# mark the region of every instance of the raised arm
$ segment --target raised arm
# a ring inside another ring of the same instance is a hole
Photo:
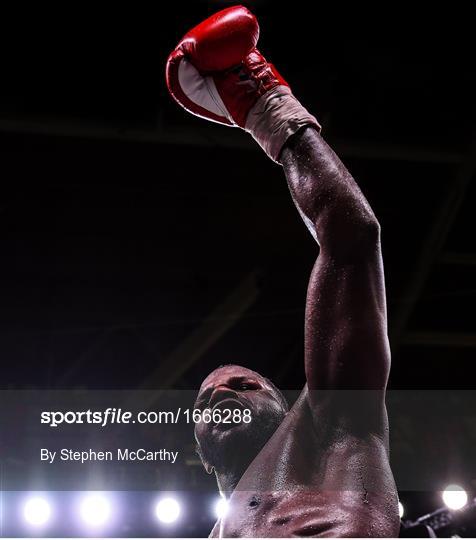
[[[336,155],[314,128],[305,128],[288,140],[280,156],[293,199],[303,219],[320,246],[320,252],[311,275],[307,295],[305,322],[305,371],[312,404],[317,408],[340,403],[339,396],[344,396],[342,402],[348,410],[338,411],[345,415],[367,415],[368,411],[360,408],[362,404],[370,405],[380,418],[379,405],[383,405],[383,400],[390,364],[390,355],[387,333],[385,287],[380,242],[380,226],[368,203],[353,178]]]
[[[375,397],[364,400],[379,417],[389,368],[389,351],[387,343],[384,283],[379,241],[379,226],[368,204],[348,172],[319,134],[320,124],[296,99],[287,83],[272,64],[268,63],[256,47],[259,34],[258,22],[252,13],[242,6],[236,6],[216,13],[188,32],[169,56],[166,68],[167,84],[172,97],[183,107],[193,114],[224,125],[241,127],[251,134],[270,158],[283,165],[293,197],[304,220],[322,247],[310,280],[306,314],[306,372],[309,388],[320,392],[311,392],[310,397],[313,410],[321,409],[326,404],[344,404],[335,390],[372,390]],[[339,409],[349,414],[359,409],[353,402]]]

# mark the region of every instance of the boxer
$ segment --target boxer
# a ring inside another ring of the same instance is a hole
[[[388,433],[385,394],[390,364],[386,314],[385,286],[381,252],[379,223],[355,181],[321,135],[319,122],[297,100],[286,81],[256,48],[259,35],[258,21],[245,7],[237,6],[216,13],[186,34],[167,60],[166,81],[172,97],[189,112],[211,121],[247,130],[270,158],[283,167],[294,203],[320,249],[309,283],[305,317],[305,388],[290,410],[281,392],[267,379],[252,370],[233,365],[222,366],[211,373],[201,385],[195,406],[202,410],[250,410],[251,421],[228,424],[201,420],[194,425],[198,451],[207,472],[215,473],[219,489],[228,500],[228,513],[215,524],[210,537],[289,537],[293,536],[374,537],[399,536],[398,497],[389,462]],[[296,48],[295,54],[305,54],[314,63],[313,53]]]

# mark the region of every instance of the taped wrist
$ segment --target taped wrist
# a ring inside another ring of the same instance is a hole
[[[274,88],[261,97],[249,112],[244,130],[250,133],[270,158],[279,164],[278,157],[283,147],[289,137],[305,126],[312,125],[320,132],[321,127],[316,118],[307,111],[293,95],[289,87],[282,85]]]

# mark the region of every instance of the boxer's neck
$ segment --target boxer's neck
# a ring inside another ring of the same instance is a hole
[[[225,469],[221,470],[215,470],[215,473],[219,490],[222,496],[228,499],[231,495],[247,468],[248,468],[249,462],[248,461],[245,463],[234,463],[233,466],[230,466]]]

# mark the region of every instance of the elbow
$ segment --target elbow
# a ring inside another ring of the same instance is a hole
[[[360,220],[356,225],[356,233],[358,236],[357,240],[361,248],[365,249],[368,248],[372,250],[375,248],[380,246],[381,230],[380,224],[376,217],[372,214],[371,216],[367,216]]]
[[[364,260],[373,257],[377,254],[380,254],[381,230],[381,226],[377,219],[373,214],[363,213],[363,214],[351,216],[349,215],[345,216],[332,226],[324,229],[324,233],[319,239],[322,253],[326,253],[331,257],[344,263],[351,263],[358,260]]]

